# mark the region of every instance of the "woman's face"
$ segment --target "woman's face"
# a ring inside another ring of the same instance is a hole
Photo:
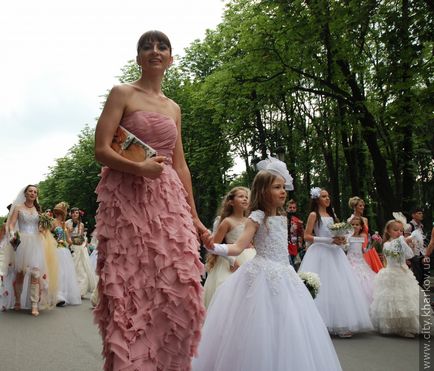
[[[25,195],[26,201],[30,201],[34,202],[36,200],[37,196],[37,188],[33,186],[29,186],[25,192]]]
[[[80,215],[79,210],[76,210],[71,213],[71,218],[74,220],[78,220]]]
[[[403,235],[404,231],[404,228],[402,224],[398,222],[393,222],[395,223],[391,223],[388,229],[389,234],[391,239],[395,239]]]
[[[318,204],[323,207],[326,208],[330,206],[330,198],[328,192],[325,190],[321,190],[320,195],[318,199]]]
[[[364,201],[360,201],[356,204],[355,208],[355,212],[359,215],[363,215],[364,211],[365,205]]]
[[[169,46],[163,42],[157,41],[148,41],[143,44],[137,57],[137,61],[138,65],[142,68],[142,71],[148,71],[161,70],[165,71],[173,62],[173,58],[171,54]]]

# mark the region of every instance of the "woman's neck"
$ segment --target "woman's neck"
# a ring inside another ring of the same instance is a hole
[[[138,86],[144,91],[152,95],[158,96],[162,95],[161,85],[162,83],[163,76],[159,75],[142,75],[140,79],[138,80],[137,81]]]
[[[321,206],[319,206],[318,211],[318,212],[320,215],[321,216],[330,216],[326,208]]]
[[[355,210],[353,212],[354,217],[355,216],[361,217],[363,215],[361,213]]]
[[[245,218],[244,214],[244,210],[242,209],[234,209],[232,215],[231,215],[234,219],[238,220],[238,219],[240,220]]]
[[[34,202],[32,201],[27,201],[27,199],[24,203],[25,206],[30,209],[34,207]]]

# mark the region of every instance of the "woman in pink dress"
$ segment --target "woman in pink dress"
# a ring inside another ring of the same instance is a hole
[[[104,165],[97,190],[99,206],[97,214],[98,252],[97,272],[99,276],[98,291],[100,299],[94,312],[103,340],[103,354],[105,358],[105,370],[190,370],[192,357],[196,351],[205,312],[203,304],[201,280],[203,266],[199,259],[198,232],[206,245],[211,243],[211,235],[198,218],[193,198],[190,172],[185,161],[181,137],[181,114],[179,106],[162,93],[161,84],[165,72],[172,62],[171,45],[166,35],[158,31],[148,31],[138,40],[136,60],[142,71],[141,78],[133,83],[114,86],[109,95],[96,127],[95,146],[95,158]],[[157,156],[137,162],[126,159],[111,148],[111,143],[119,124],[157,151]]]

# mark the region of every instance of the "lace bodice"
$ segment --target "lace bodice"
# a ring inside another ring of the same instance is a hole
[[[264,212],[260,210],[255,210],[250,214],[249,218],[260,225],[255,235],[254,244],[257,254],[257,256],[266,258],[275,261],[288,263],[287,238],[287,218],[284,216],[271,216],[267,218],[266,223],[264,223]]]
[[[21,209],[18,213],[18,218],[19,230],[22,234],[23,233],[35,234],[39,232],[39,227],[38,229],[39,221],[39,214],[34,212]]]
[[[321,216],[321,224],[317,223],[315,223],[314,228],[314,232],[315,236],[320,237],[332,237],[331,233],[328,227],[328,225],[332,224],[334,222],[332,217],[326,216],[328,217]]]
[[[405,264],[405,260],[410,258],[414,256],[413,252],[406,242],[403,236],[393,240],[385,242],[383,246],[383,254],[385,255],[387,262],[387,267],[399,267]]]

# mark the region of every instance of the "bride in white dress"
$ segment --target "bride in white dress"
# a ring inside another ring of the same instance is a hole
[[[216,220],[214,230],[214,241],[218,243],[225,242],[234,244],[244,229],[244,224],[247,219],[245,215],[248,205],[249,189],[244,187],[235,187],[228,192],[222,203],[220,215]],[[217,288],[240,266],[255,256],[256,251],[252,248],[244,250],[238,257],[221,257],[211,254],[207,254],[207,276],[204,287],[205,305],[207,309]]]
[[[248,247],[253,238],[257,254],[253,259],[245,263],[219,287],[209,308],[203,329],[197,357],[193,359],[192,367],[194,371],[301,371],[331,371],[342,370],[329,335],[309,292],[288,261],[287,242],[287,217],[277,211],[283,207],[286,197],[285,182],[289,188],[292,181],[284,163],[277,160],[270,161],[266,171],[259,171],[253,182],[250,205],[252,211],[245,224],[245,228],[237,243],[232,245],[216,244],[213,251],[218,254],[235,256]]]
[[[306,226],[304,239],[314,243],[308,248],[298,272],[313,272],[319,275],[321,286],[315,302],[320,313],[330,333],[342,337],[351,337],[353,333],[374,330],[369,315],[369,303],[363,292],[359,282],[344,252],[338,245],[346,242],[343,237],[332,237],[328,225],[334,223],[336,219],[330,204],[330,199],[327,191],[316,187],[311,190],[312,205]]]

